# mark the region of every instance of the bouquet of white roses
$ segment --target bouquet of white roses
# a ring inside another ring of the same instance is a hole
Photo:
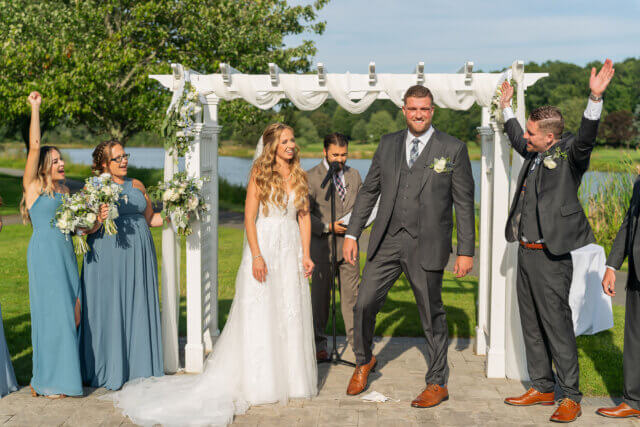
[[[170,217],[177,234],[182,235],[189,235],[193,232],[190,226],[190,221],[194,216],[199,219],[201,213],[207,212],[209,208],[203,199],[202,190],[204,179],[191,178],[187,177],[186,173],[176,173],[171,181],[167,182],[159,182],[157,187],[153,189],[152,193],[154,197],[163,201],[162,218]]]
[[[71,195],[63,195],[62,202],[58,208],[52,222],[60,231],[68,237],[71,233],[75,232],[79,229],[89,229],[93,227],[97,218],[97,214],[87,197],[86,193],[81,192]],[[86,241],[86,236],[82,236],[78,235],[74,242],[74,246],[76,254],[83,254],[90,250]]]
[[[107,218],[104,222],[105,233],[109,235],[114,235],[118,232],[114,220],[119,217],[117,206],[122,190],[122,187],[113,182],[111,175],[103,172],[100,176],[88,178],[85,182],[84,192],[86,193],[89,204],[94,208],[94,212],[97,214],[101,205],[105,204],[108,205],[108,214]]]

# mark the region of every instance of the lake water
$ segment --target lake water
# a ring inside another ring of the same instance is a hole
[[[219,175],[232,184],[246,185],[252,161],[251,159],[225,156],[220,156],[218,163]],[[156,148],[130,147],[125,150],[131,154],[129,161],[130,166],[145,168],[162,168],[164,160],[164,148]],[[67,159],[74,163],[88,165],[92,164],[91,149],[62,149],[63,153]],[[582,183],[589,182],[588,189],[594,192],[606,178],[609,172],[586,172]],[[347,164],[357,169],[364,180],[371,163],[371,159],[349,159]],[[476,160],[471,162],[475,186],[475,200],[479,203],[480,191],[480,176],[481,168],[480,161]],[[321,159],[303,158],[301,162],[303,169],[307,170],[318,164]],[[179,159],[179,168],[184,169],[184,159]]]

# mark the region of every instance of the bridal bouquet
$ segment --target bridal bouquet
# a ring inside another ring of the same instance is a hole
[[[100,176],[88,178],[85,183],[84,191],[86,194],[88,204],[94,209],[94,213],[98,214],[100,206],[104,204],[108,205],[109,209],[108,217],[104,222],[105,233],[109,235],[114,235],[118,232],[114,220],[119,217],[117,206],[122,187],[113,182],[111,175],[103,172]]]
[[[82,229],[89,229],[93,227],[97,218],[97,213],[85,193],[81,192],[71,195],[63,195],[61,204],[57,209],[54,217],[51,222],[68,238],[70,234]],[[85,236],[78,235],[74,241],[75,254],[85,254],[89,249]]]
[[[156,199],[162,199],[163,203],[162,218],[170,217],[173,226],[178,235],[189,236],[192,232],[190,221],[195,217],[199,219],[201,214],[208,211],[209,207],[205,202],[202,195],[202,188],[204,179],[192,178],[187,177],[186,173],[182,172],[174,175],[173,179],[168,182],[159,182],[157,186],[153,189],[152,193]]]

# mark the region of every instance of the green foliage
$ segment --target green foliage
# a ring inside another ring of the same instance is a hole
[[[629,111],[622,110],[613,112],[607,115],[602,122],[598,131],[598,136],[608,145],[616,146],[626,144],[626,149],[630,148],[631,141],[635,139],[636,133],[633,123],[633,114]]]
[[[304,146],[310,144],[319,142],[321,140],[314,124],[309,118],[305,117],[300,117],[296,123],[295,132],[296,141],[299,145]]]
[[[579,97],[574,97],[568,98],[560,102],[557,106],[560,110],[564,119],[564,129],[574,134],[577,134],[584,112],[587,102],[587,97],[581,96]]]
[[[372,115],[370,120],[366,127],[368,141],[375,142],[379,141],[382,136],[395,131],[396,130],[396,124],[390,113],[384,110],[376,112]]]
[[[169,63],[176,62],[203,73],[218,71],[220,62],[227,62],[245,72],[265,71],[269,62],[275,62],[286,72],[307,71],[316,50],[313,41],[304,40],[298,45],[285,48],[284,37],[306,33],[322,34],[326,23],[317,20],[317,11],[325,5],[327,0],[317,0],[311,5],[290,6],[286,0],[188,0],[177,2],[173,0],[93,0],[79,1],[54,0],[43,2],[24,0],[0,0],[0,67],[3,71],[3,78],[0,82],[0,114],[8,128],[15,130],[28,122],[28,110],[25,99],[29,91],[37,89],[43,93],[42,119],[44,128],[51,128],[62,121],[84,125],[94,133],[105,133],[123,140],[140,131],[158,128],[169,98],[169,92],[162,89],[147,75],[170,73]],[[220,117],[225,122],[252,120],[258,110],[232,103],[221,106]]]
[[[342,107],[338,106],[335,111],[332,118],[332,131],[341,133],[350,138],[352,137],[351,132],[353,125],[357,122],[358,118],[357,116],[350,113],[344,109]]]
[[[368,141],[367,126],[365,119],[361,119],[356,122],[351,131],[351,138],[356,142],[363,143]]]
[[[333,133],[332,126],[332,119],[327,113],[317,110],[312,112],[310,116],[310,120],[314,125],[317,131],[318,136],[323,140],[329,134]]]

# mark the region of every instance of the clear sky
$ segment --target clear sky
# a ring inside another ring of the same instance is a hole
[[[326,32],[320,36],[306,35],[286,38],[286,43],[293,43],[303,38],[315,40],[318,51],[313,62],[324,62],[327,72],[339,72],[366,73],[369,61],[375,61],[377,72],[412,73],[418,61],[425,61],[425,72],[456,72],[465,61],[473,61],[477,70],[490,71],[507,67],[516,59],[539,62],[550,60],[560,60],[583,65],[593,60],[609,57],[615,61],[631,57],[640,57],[640,0],[527,0],[497,1],[475,0],[424,0],[416,1],[394,0],[333,0],[320,11],[320,19],[327,21]],[[292,4],[309,4],[310,0],[293,0]]]

